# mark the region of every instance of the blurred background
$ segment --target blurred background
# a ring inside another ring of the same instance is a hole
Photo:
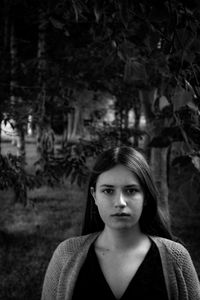
[[[88,175],[94,160],[101,151],[115,145],[129,145],[140,149],[146,156],[151,166],[155,181],[160,193],[159,205],[165,217],[171,224],[173,232],[189,251],[200,278],[200,97],[200,3],[196,0],[175,1],[139,0],[135,3],[129,0],[66,0],[50,1],[2,0],[0,15],[0,188],[0,300],[39,300],[45,271],[54,249],[63,239],[80,234],[81,224],[84,212]]]

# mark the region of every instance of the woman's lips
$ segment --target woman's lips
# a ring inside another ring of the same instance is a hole
[[[117,217],[129,217],[130,215],[126,213],[115,213],[117,214],[113,214],[110,216]]]

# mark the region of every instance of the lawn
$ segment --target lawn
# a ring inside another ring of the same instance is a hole
[[[1,204],[0,219],[0,266],[1,270],[0,275],[0,300],[40,300],[41,289],[45,271],[53,251],[60,241],[71,236],[78,235],[80,231],[84,208],[85,191],[76,186],[65,182],[64,184],[52,188],[45,186],[39,189],[28,191],[28,205],[24,207],[22,204],[13,202],[14,196],[12,190],[6,191],[0,191],[0,200]],[[35,145],[31,142],[26,144],[27,158],[27,170],[33,172],[33,164],[36,160]],[[16,155],[16,149],[8,142],[2,143],[2,154],[12,153]]]
[[[83,197],[84,192],[67,184],[64,186],[58,186],[53,189],[46,187],[33,191],[29,192],[29,202],[28,206],[24,207],[20,204],[15,204],[12,202],[13,196],[11,191],[0,194],[1,202],[1,225],[0,238],[1,242],[0,251],[0,265],[1,269],[0,276],[0,299],[5,300],[35,300],[40,299],[41,288],[44,275],[48,262],[57,244],[64,239],[79,234],[84,204]]]
[[[178,173],[174,170],[171,174],[170,185],[170,191],[169,200],[171,215],[173,232],[181,239],[190,253],[200,278],[200,206],[199,183],[199,179],[200,173],[195,177],[196,172],[194,166],[189,164],[182,169]]]
[[[65,184],[51,188],[46,186],[28,192],[28,205],[25,207],[18,203],[13,203],[13,193],[11,190],[4,192],[0,192],[1,209],[0,214],[0,266],[1,270],[0,275],[0,300],[39,300],[45,271],[53,251],[60,241],[66,238],[80,234],[81,222],[83,216],[85,201],[85,190],[65,182]],[[198,195],[193,199],[194,194],[187,195],[188,189],[181,198],[177,187],[181,185],[180,179],[174,178],[170,195],[170,205],[173,229],[176,234],[185,244],[189,250],[200,277],[200,274],[200,205]],[[27,168],[32,170],[32,164],[36,160],[34,143],[27,143]],[[2,146],[3,153],[11,152],[14,153],[15,149],[8,143],[4,143]],[[188,174],[192,171],[187,169]]]

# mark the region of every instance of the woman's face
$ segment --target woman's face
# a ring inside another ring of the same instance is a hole
[[[95,204],[97,205],[99,213],[106,227],[114,229],[139,229],[139,220],[142,213],[144,202],[144,193],[138,180],[136,176],[128,169],[122,165],[118,165],[107,171],[100,174],[97,180],[95,189],[91,188],[92,194],[95,200]]]

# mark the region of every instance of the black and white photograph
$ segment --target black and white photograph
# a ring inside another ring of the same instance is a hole
[[[150,300],[200,300],[200,0],[0,0],[0,300]]]

